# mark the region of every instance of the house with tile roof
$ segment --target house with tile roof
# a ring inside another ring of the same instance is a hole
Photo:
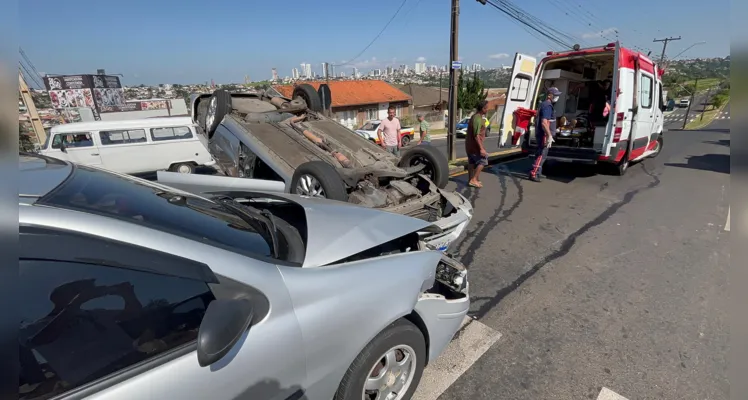
[[[332,102],[331,107],[334,119],[354,130],[363,125],[365,121],[370,120],[386,118],[388,107],[392,105],[396,110],[396,115],[401,118],[410,116],[411,112],[410,107],[413,97],[386,82],[379,80],[335,80],[328,83],[331,92]],[[273,88],[285,97],[292,97],[294,85],[274,85]],[[320,85],[327,82],[305,82],[318,89]]]

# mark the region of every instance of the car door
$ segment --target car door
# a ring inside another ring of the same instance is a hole
[[[228,173],[236,167],[236,159],[239,156],[233,154],[232,142],[237,142],[238,146],[238,140],[224,125],[219,124],[214,134],[209,140],[209,151],[218,165],[224,172]]]
[[[535,76],[537,64],[537,58],[516,52],[510,76],[510,83],[503,112],[501,117],[499,130],[500,136],[499,143],[504,143],[507,137],[511,136],[514,132],[513,121],[513,112],[519,108],[532,108],[531,102],[534,96],[535,85],[536,81]]]
[[[100,149],[95,141],[94,132],[75,132],[73,133],[56,133],[52,141],[52,149],[58,149],[62,154],[57,155],[61,159],[84,165],[102,166],[102,160],[100,154]]]
[[[645,152],[647,147],[654,124],[654,119],[656,106],[655,93],[656,88],[654,75],[640,68],[636,73],[637,84],[638,110],[635,116],[633,133],[634,134],[630,157],[631,160],[635,159]]]
[[[18,303],[20,312],[19,349],[21,364],[19,399],[49,398],[134,399],[258,399],[283,400],[303,396],[302,386],[307,376],[300,329],[280,274],[272,265],[256,272],[257,287],[215,275],[205,263],[121,242],[49,228],[29,228],[21,225],[19,270],[20,286]],[[204,368],[198,364],[196,352],[198,338],[211,303],[217,299],[230,299],[245,295],[255,307],[255,316],[248,330],[222,359]]]

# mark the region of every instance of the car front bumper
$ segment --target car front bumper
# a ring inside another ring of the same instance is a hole
[[[462,325],[462,322],[468,312],[470,304],[469,297],[469,283],[463,296],[456,299],[448,299],[442,295],[430,293],[422,293],[416,303],[415,310],[421,318],[426,326],[429,338],[428,361],[432,362],[441,355]]]
[[[473,208],[469,200],[457,192],[451,192],[440,190],[441,194],[455,207],[456,211],[448,217],[439,219],[432,224],[440,228],[441,232],[424,237],[420,240],[440,251],[446,251],[451,244],[458,239],[465,230],[469,223],[473,215]]]

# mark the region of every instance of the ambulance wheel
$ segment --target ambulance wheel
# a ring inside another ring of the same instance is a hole
[[[625,174],[628,169],[630,163],[629,160],[628,154],[626,154],[620,162],[614,166],[614,171],[613,169],[614,174],[618,176],[621,176],[626,175]]]
[[[653,158],[657,157],[660,153],[662,149],[664,140],[663,139],[662,135],[659,135],[656,142],[657,143],[655,148],[653,150],[655,151],[649,157]]]

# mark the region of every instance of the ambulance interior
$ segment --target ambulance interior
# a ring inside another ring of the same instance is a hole
[[[547,88],[555,87],[562,92],[554,106],[555,125],[551,123],[551,128],[554,133],[554,146],[565,146],[577,148],[587,148],[602,149],[609,118],[614,114],[611,108],[604,117],[606,101],[609,105],[613,91],[614,63],[614,52],[545,61],[540,78],[540,83],[535,104],[535,110],[545,100]]]

